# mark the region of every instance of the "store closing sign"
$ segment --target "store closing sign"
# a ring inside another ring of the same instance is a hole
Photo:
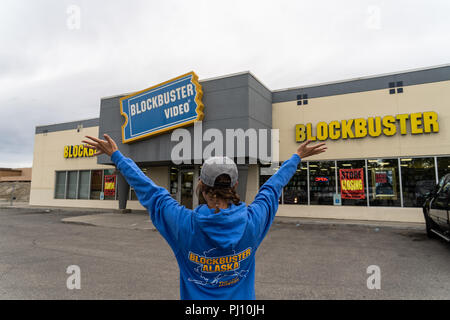
[[[115,194],[116,176],[114,175],[105,175],[104,180],[104,195],[107,196],[114,196]]]
[[[357,169],[339,169],[339,173],[341,189],[341,199],[365,199],[364,182],[364,171],[362,167]]]
[[[374,137],[378,137],[382,135],[391,136],[398,134],[405,135],[409,133],[413,135],[429,133],[439,133],[438,115],[435,111],[422,112],[424,113],[399,114],[395,116],[390,115],[365,118],[358,118],[346,120],[326,122],[319,122],[315,127],[315,133],[312,123],[302,124],[297,124],[295,128],[295,135],[297,143],[307,140],[313,141],[318,140],[322,141],[329,139],[333,140],[344,139],[350,139],[363,138],[369,136]]]

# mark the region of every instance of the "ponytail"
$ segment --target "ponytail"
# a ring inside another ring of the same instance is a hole
[[[228,203],[232,203],[236,205],[240,204],[240,198],[235,189],[235,187],[230,187],[230,176],[224,174],[217,177],[215,183],[214,188],[206,185],[200,180],[197,189],[197,194],[199,199],[203,199],[203,192],[209,196],[213,197],[215,204],[215,213],[218,213],[220,211],[219,204],[219,200],[223,200]]]

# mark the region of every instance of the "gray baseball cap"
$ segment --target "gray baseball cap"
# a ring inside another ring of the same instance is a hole
[[[215,180],[219,175],[226,174],[230,177],[231,182],[230,187],[233,187],[236,183],[238,179],[238,172],[237,167],[234,161],[230,158],[225,156],[226,157],[211,157],[206,160],[205,161],[202,167],[200,175],[200,180],[205,184],[211,187],[214,187]]]

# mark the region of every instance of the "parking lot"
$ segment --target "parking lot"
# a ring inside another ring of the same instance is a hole
[[[418,228],[396,228],[381,226],[287,223],[276,220],[256,255],[256,299],[450,299],[450,244],[438,239],[431,240],[426,237],[425,231]],[[63,223],[60,219],[90,213],[78,211],[47,212],[42,209],[0,209],[0,299],[179,299],[179,276],[176,261],[168,245],[156,231],[93,226]],[[67,268],[74,265],[79,267],[81,289],[67,289]],[[379,269],[379,289],[369,289],[367,283],[374,266]]]

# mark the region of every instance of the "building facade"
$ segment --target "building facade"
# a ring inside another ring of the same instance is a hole
[[[229,131],[243,130],[248,139],[242,152],[232,146],[239,172],[238,193],[247,203],[251,202],[260,187],[277,169],[278,163],[268,165],[260,152],[254,153],[254,143],[248,143],[252,132],[267,132],[267,139],[258,139],[258,150],[275,148],[277,142],[279,163],[289,158],[296,150],[301,141],[327,142],[328,148],[326,153],[303,160],[296,173],[283,191],[278,212],[279,216],[349,219],[423,222],[421,205],[426,194],[450,168],[450,65],[441,66],[322,84],[271,91],[249,72],[200,81],[204,108],[202,121],[184,128],[191,138],[191,150],[184,156],[184,163],[176,164],[172,161],[172,152],[179,142],[174,140],[171,130],[130,143],[121,143],[125,119],[121,112],[121,102],[129,95],[125,94],[101,99],[99,118],[37,127],[36,131],[30,204],[36,205],[142,209],[134,193],[114,167],[107,156],[93,157],[81,142],[85,135],[101,136],[106,133],[116,140],[122,153],[132,158],[155,182],[164,187],[181,203],[188,207],[194,207],[200,202],[195,193],[203,153],[213,141],[229,154],[227,146]],[[223,141],[214,141],[214,130],[223,135]]]

